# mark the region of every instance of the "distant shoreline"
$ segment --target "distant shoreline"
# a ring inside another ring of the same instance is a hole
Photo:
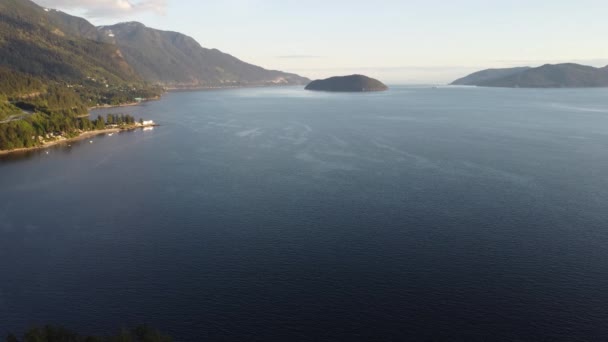
[[[229,86],[203,86],[181,87],[165,87],[166,92],[177,92],[200,91],[225,90],[239,89],[258,88],[266,88],[287,87],[306,86],[303,84],[268,84],[266,85],[263,84],[259,85],[251,85]]]
[[[106,105],[108,104],[89,107],[88,109],[89,111],[93,110],[102,109],[107,109],[125,107],[130,107],[139,105],[145,102],[161,100],[161,96],[157,97],[148,99],[145,99],[141,101],[131,102],[122,104],[114,105]]]
[[[58,139],[53,141],[47,142],[40,146],[29,147],[25,148],[20,148],[9,150],[0,150],[0,156],[23,152],[46,149],[53,146],[87,139],[96,136],[105,134],[116,133],[123,131],[130,131],[142,128],[150,127],[154,127],[159,126],[156,124],[152,124],[148,125],[138,125],[119,128],[110,128],[99,130],[81,132],[78,136],[71,138]]]
[[[124,107],[138,106],[141,102],[134,102],[132,103],[128,103],[116,105],[100,105],[87,108],[90,110],[103,109],[117,108]]]
[[[165,92],[181,92],[202,91],[225,90],[247,89],[258,88],[267,88],[290,87],[302,87],[306,84],[261,84],[259,85],[249,85],[227,86],[200,86],[178,87],[164,87]],[[133,102],[115,105],[103,105],[93,106],[88,108],[89,111],[104,109],[118,108],[125,107],[130,107],[137,106],[143,103],[151,101],[157,101],[162,99],[162,95],[157,97],[143,100],[138,102]]]

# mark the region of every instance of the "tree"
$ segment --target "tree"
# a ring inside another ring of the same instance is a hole
[[[43,328],[34,328],[26,332],[23,339],[24,342],[172,342],[171,338],[162,334],[156,330],[150,328],[146,326],[141,326],[131,330],[124,329],[118,334],[114,336],[103,337],[87,336],[82,336],[61,327],[46,326]],[[15,335],[11,334],[7,336],[7,342],[19,342]]]
[[[99,130],[105,129],[105,122],[104,118],[100,115],[99,115],[95,123],[95,127],[98,131]]]

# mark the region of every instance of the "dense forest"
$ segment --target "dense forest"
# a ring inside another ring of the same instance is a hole
[[[34,328],[27,331],[21,339],[17,338],[14,334],[9,334],[6,338],[6,342],[172,342],[171,338],[162,334],[156,330],[150,328],[146,326],[141,326],[131,330],[124,330],[113,336],[105,336],[101,337],[95,336],[83,336],[63,328],[50,326],[46,326],[43,328]]]
[[[137,88],[96,86],[97,80],[89,80],[82,85],[63,85],[57,82],[45,82],[41,80],[21,73],[0,68],[0,150],[8,150],[41,145],[44,138],[49,134],[71,136],[83,131],[95,129],[102,129],[106,126],[100,123],[99,119],[91,121],[86,116],[89,107],[101,105],[115,105],[133,102],[137,99],[144,99],[159,96],[161,89],[152,87],[146,88]],[[116,121],[111,114],[107,123],[115,124],[120,120],[120,124],[134,123],[133,118],[118,116]]]
[[[91,120],[87,117],[79,117],[69,114],[65,114],[53,113],[49,115],[40,113],[34,113],[22,119],[8,122],[0,125],[0,150],[11,150],[21,148],[27,148],[40,146],[46,141],[57,139],[60,137],[67,138],[77,136],[79,133],[94,130],[99,130],[111,127],[119,128],[124,127],[128,127],[136,124],[135,118],[129,115],[123,114],[108,114],[105,118],[99,115],[96,119]],[[140,124],[143,120],[139,119]]]
[[[0,67],[0,121],[21,111],[17,110],[36,111],[48,114],[56,113],[67,114],[86,114],[89,107],[104,105],[116,105],[134,102],[138,99],[146,99],[159,97],[163,90],[159,87],[148,86],[144,87],[138,87],[125,85],[111,86],[104,80],[99,80],[92,78],[86,79],[77,84],[72,84],[47,80],[19,72]]]

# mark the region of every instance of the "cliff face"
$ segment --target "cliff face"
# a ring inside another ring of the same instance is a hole
[[[352,75],[348,76],[333,77],[322,80],[316,80],[307,85],[305,89],[307,90],[337,92],[365,92],[384,91],[388,89],[388,87],[378,80],[362,75]]]

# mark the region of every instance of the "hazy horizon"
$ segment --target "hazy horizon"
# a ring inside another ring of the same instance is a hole
[[[233,0],[218,2],[159,0],[34,0],[38,4],[88,18],[95,26],[127,21],[139,21],[150,27],[180,32],[193,37],[204,47],[215,48],[262,67],[296,73],[311,78],[360,73],[378,78],[389,84],[444,84],[479,69],[521,66],[537,66],[548,63],[578,63],[600,67],[608,64],[608,52],[598,32],[607,32],[608,24],[601,18],[608,8],[608,3],[595,0],[582,1],[575,4],[567,1],[495,1],[467,0],[454,4],[414,1],[388,1],[372,3],[337,1],[327,4],[316,0],[306,4],[290,1]]]
[[[608,341],[608,51],[603,35],[608,31],[607,0],[459,0],[348,0],[0,0],[0,188],[4,197],[0,211],[0,340],[14,341],[266,341]]]

